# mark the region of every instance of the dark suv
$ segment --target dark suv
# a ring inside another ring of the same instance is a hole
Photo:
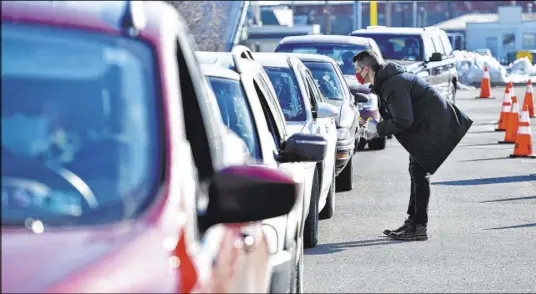
[[[455,101],[456,85],[458,78],[452,46],[444,30],[436,28],[401,28],[374,26],[370,26],[365,29],[356,30],[349,35],[354,36],[366,37],[374,39],[380,48],[383,58],[387,61],[393,61],[406,67],[408,71],[413,72],[422,77],[429,82],[447,98],[453,102]]]

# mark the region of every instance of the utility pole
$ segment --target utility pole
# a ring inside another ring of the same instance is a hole
[[[370,25],[373,26],[377,26],[377,1],[371,1],[369,2],[370,16]]]
[[[325,22],[325,34],[331,34],[331,15],[329,7],[329,1],[327,0],[325,2],[324,12]]]
[[[359,1],[354,1],[353,6],[353,30],[356,30],[360,28],[359,25],[359,18],[361,17],[359,13],[359,7],[358,9]]]
[[[418,13],[417,1],[413,1],[413,27],[417,27],[417,11]]]
[[[391,26],[391,21],[392,7],[392,3],[389,1],[385,3],[386,21],[386,26],[389,27]]]

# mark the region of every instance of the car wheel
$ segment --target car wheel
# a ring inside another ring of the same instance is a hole
[[[337,177],[336,180],[336,187],[338,192],[352,191],[353,187],[353,180],[352,182],[353,174],[353,157],[352,157],[343,170]]]
[[[367,141],[365,139],[361,139],[357,145],[357,148],[356,149],[361,151],[364,150],[367,144]]]
[[[319,218],[318,211],[318,201],[320,193],[320,187],[318,169],[315,169],[313,180],[313,184],[311,192],[311,197],[308,216],[305,221],[304,228],[304,248],[311,248],[315,246],[318,242],[318,222]]]
[[[369,143],[369,149],[372,150],[381,150],[385,149],[386,145],[387,139],[386,137],[381,137],[371,140]]]
[[[322,210],[319,215],[319,219],[323,220],[324,219],[329,219],[333,216],[335,208],[335,197],[336,185],[335,168],[333,171],[332,177],[332,181],[328,194],[324,208]]]

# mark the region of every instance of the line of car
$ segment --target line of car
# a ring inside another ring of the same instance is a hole
[[[230,52],[198,52],[178,11],[165,2],[120,1],[104,2],[11,1],[2,4],[2,292],[138,292],[224,293],[235,292],[301,293],[303,289],[303,250],[317,245],[319,220],[331,218],[335,212],[336,192],[353,190],[354,152],[368,143],[370,149],[384,149],[386,137],[367,142],[360,138],[361,118],[379,118],[377,97],[357,81],[336,47],[323,52],[323,45],[343,44],[352,56],[365,48],[380,49],[371,38],[321,36],[314,40],[312,48],[299,52],[283,49],[292,40],[283,40],[275,53],[253,53],[245,46],[237,46]]]

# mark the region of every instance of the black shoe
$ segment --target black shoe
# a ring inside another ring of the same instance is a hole
[[[401,232],[397,233],[393,232],[388,236],[390,237],[397,240],[410,241],[424,241],[428,239],[427,233],[427,229],[425,225],[409,225],[406,229]]]
[[[404,222],[404,224],[402,226],[395,230],[389,230],[387,229],[383,231],[384,234],[388,236],[392,233],[399,233],[405,230],[408,226],[411,223],[409,219],[406,219]]]

